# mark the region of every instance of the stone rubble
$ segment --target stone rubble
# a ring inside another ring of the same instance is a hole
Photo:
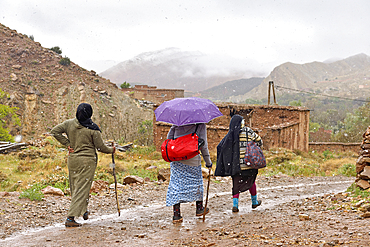
[[[361,146],[361,151],[359,152],[359,156],[356,162],[356,171],[357,175],[356,177],[356,181],[355,181],[357,186],[362,189],[365,190],[370,188],[370,126],[369,126],[363,135],[363,140]]]

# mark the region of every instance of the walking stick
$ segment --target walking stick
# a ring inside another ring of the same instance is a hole
[[[207,208],[208,200],[209,188],[210,184],[211,172],[211,166],[209,169],[208,183],[207,186],[206,199],[203,215],[203,222],[205,221],[205,217],[207,210],[206,212]]]
[[[119,217],[120,215],[120,210],[118,198],[117,189],[117,181],[116,177],[115,168],[114,153],[112,153],[112,166],[114,179],[115,185],[115,194],[117,206],[118,214]],[[114,143],[111,144],[114,146]]]

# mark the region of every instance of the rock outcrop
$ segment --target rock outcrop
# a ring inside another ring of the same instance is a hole
[[[22,134],[27,141],[50,131],[53,126],[67,119],[74,118],[77,105],[83,102],[91,103],[94,111],[93,119],[102,129],[103,138],[116,140],[133,141],[137,139],[137,130],[140,123],[145,120],[152,120],[153,114],[151,109],[141,107],[132,99],[119,90],[115,84],[91,71],[85,69],[72,62],[66,65],[59,64],[66,58],[47,48],[42,47],[40,43],[34,41],[27,36],[0,24],[0,87],[7,95],[0,98],[0,104],[18,108],[17,112],[21,120],[21,126],[10,126],[10,135]]]

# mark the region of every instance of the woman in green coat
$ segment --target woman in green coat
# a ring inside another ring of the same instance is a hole
[[[69,154],[68,159],[69,181],[71,193],[71,201],[67,219],[65,223],[65,227],[79,227],[83,225],[76,222],[74,218],[83,215],[84,220],[88,219],[89,212],[87,210],[90,190],[93,180],[98,158],[96,151],[97,150],[104,153],[115,153],[115,147],[112,148],[105,145],[102,139],[100,129],[91,119],[93,111],[91,105],[86,103],[83,103],[78,106],[76,114],[76,118],[65,121],[52,129],[51,134],[62,144],[68,148]]]

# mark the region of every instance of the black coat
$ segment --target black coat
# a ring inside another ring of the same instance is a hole
[[[229,130],[225,137],[220,142],[217,147],[217,160],[215,172],[215,176],[233,176],[241,173],[241,168],[240,170],[239,136],[241,127],[241,123],[243,118],[239,115],[234,115],[230,121]]]

